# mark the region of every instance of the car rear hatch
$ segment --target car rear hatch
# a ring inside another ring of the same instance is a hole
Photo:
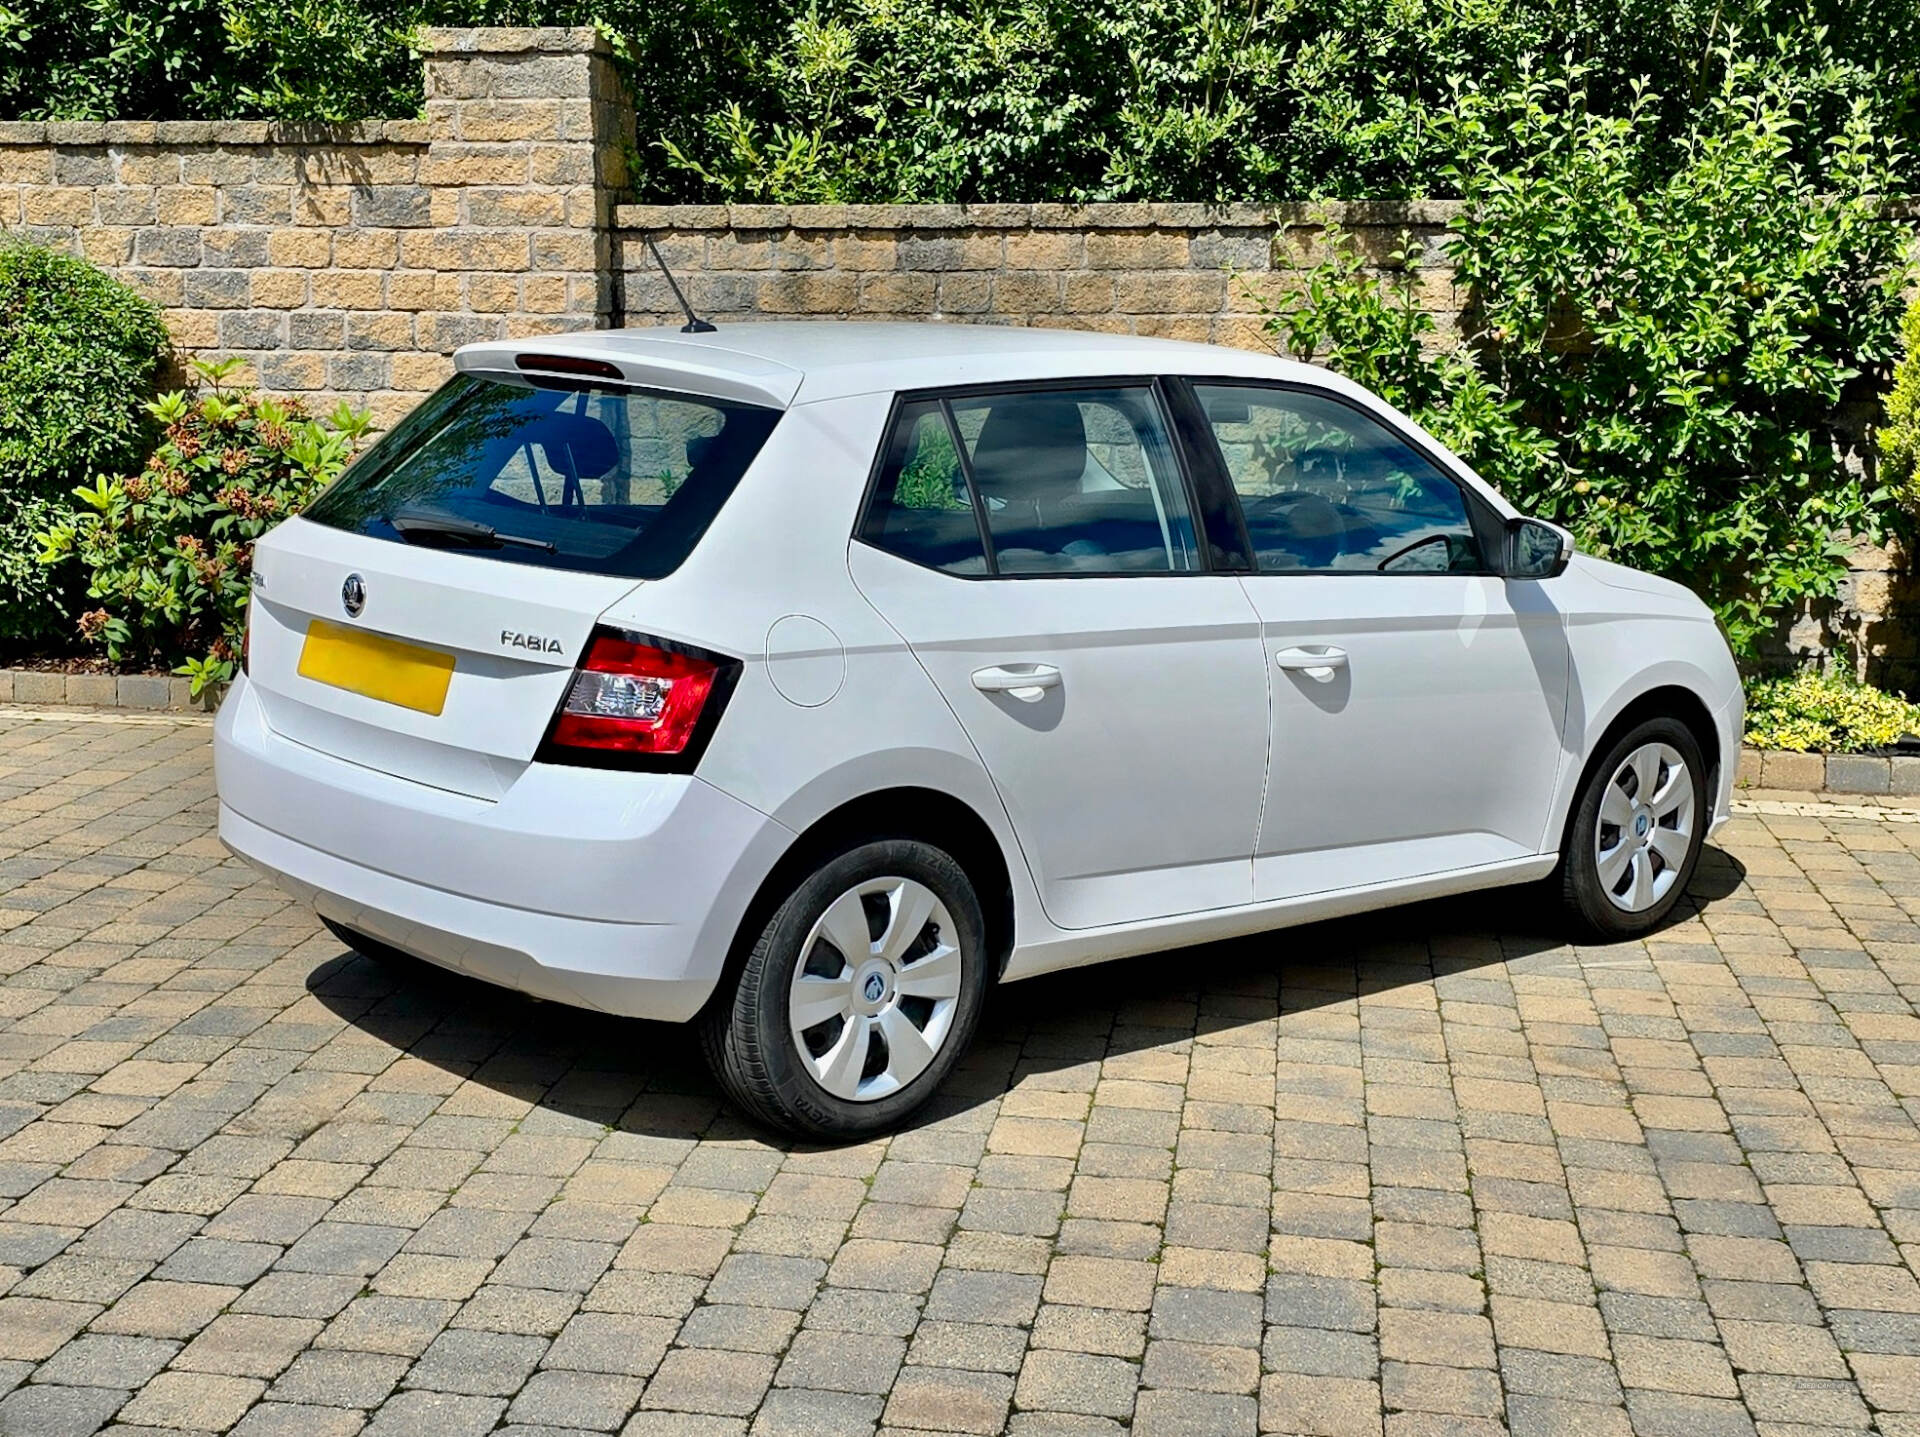
[[[499,801],[541,746],[602,612],[645,581],[665,576],[687,556],[758,453],[781,411],[764,402],[652,387],[672,372],[650,363],[643,388],[611,362],[531,355],[523,369],[487,351],[404,420],[309,508],[258,545],[247,647],[248,676],[269,727],[291,741],[356,764],[482,800]],[[688,386],[721,387],[691,373]],[[564,362],[599,367],[548,371]]]
[[[269,726],[286,738],[351,762],[478,798],[498,799],[533,755],[559,703],[598,614],[636,586],[630,578],[544,573],[538,586],[504,585],[497,568],[473,556],[413,549],[296,520],[278,529],[259,549],[248,639],[248,674]],[[361,596],[358,614],[347,612],[349,585]]]

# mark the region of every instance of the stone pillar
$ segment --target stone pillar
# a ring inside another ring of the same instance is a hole
[[[600,328],[614,320],[616,291],[611,266],[612,203],[627,183],[634,117],[604,40],[592,27],[529,29],[428,29],[423,37],[429,146],[420,169],[431,225],[404,237],[402,265],[437,271],[436,310],[418,329],[419,346],[444,353],[477,339]]]

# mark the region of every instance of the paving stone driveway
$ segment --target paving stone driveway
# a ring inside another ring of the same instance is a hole
[[[971,1061],[926,1124],[887,1141],[831,1151],[770,1142],[720,1107],[684,1033],[541,1006],[433,971],[354,957],[216,844],[205,724],[26,720],[0,716],[0,1393],[0,1433],[79,1434],[105,1425],[292,1434],[481,1434],[502,1425],[655,1434],[940,1432],[1428,1434],[1920,1433],[1920,824],[1771,802],[1726,829],[1697,882],[1701,911],[1644,945],[1573,950],[1511,894],[1455,902],[1024,984],[1005,992]]]

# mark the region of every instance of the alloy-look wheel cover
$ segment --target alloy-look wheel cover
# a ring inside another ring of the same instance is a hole
[[[951,1034],[961,988],[962,960],[952,916],[934,892],[917,880],[892,875],[863,881],[830,903],[805,938],[789,994],[789,1025],[799,1055],[813,1080],[828,1093],[847,1102],[869,1102],[889,1096],[909,1084],[930,1066]]]
[[[1644,913],[1665,898],[1681,874],[1695,834],[1695,795],[1692,777],[1681,754],[1667,743],[1649,742],[1628,753],[1609,778],[1602,795],[1593,838],[1596,867],[1601,888],[1615,908],[1628,913]]]

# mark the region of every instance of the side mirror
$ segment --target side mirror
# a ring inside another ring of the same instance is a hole
[[[1507,578],[1550,579],[1565,571],[1574,551],[1574,540],[1569,532],[1547,522],[1524,517],[1515,517],[1506,522],[1506,546],[1502,574]]]

